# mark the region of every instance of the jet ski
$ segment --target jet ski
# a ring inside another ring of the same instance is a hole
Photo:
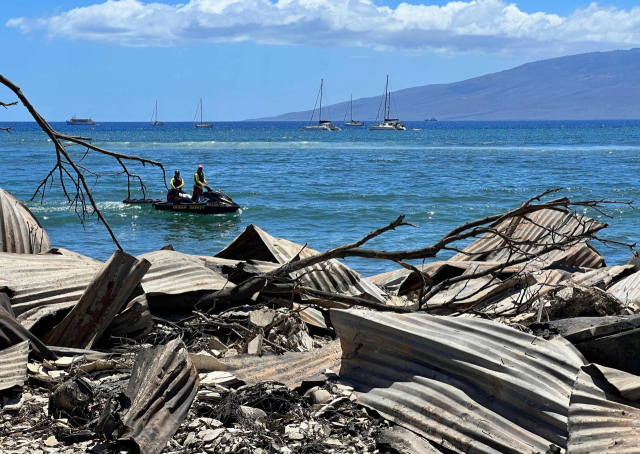
[[[206,191],[194,198],[183,192],[181,192],[170,200],[166,201],[161,201],[152,203],[156,210],[183,212],[202,214],[214,214],[231,213],[238,210],[241,207],[233,201],[230,196],[218,189],[213,190],[208,186],[204,186]]]

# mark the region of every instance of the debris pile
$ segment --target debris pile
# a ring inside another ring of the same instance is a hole
[[[412,265],[407,259],[436,256],[431,249],[397,252],[361,249],[366,240],[405,224],[402,218],[357,242],[322,253],[271,235],[252,225],[214,257],[183,254],[168,247],[136,257],[119,250],[105,263],[62,249],[50,249],[44,230],[34,250],[5,247],[0,254],[0,451],[8,453],[139,452],[145,454],[174,453],[452,453],[469,452],[544,453],[633,452],[640,444],[635,428],[640,422],[636,400],[640,399],[640,260],[634,255],[628,264],[608,266],[589,242],[607,225],[567,210],[568,201],[549,201],[532,210],[531,200],[508,216],[500,215],[453,231],[440,245],[456,251],[453,258]],[[351,255],[392,260],[400,265],[398,270],[366,278],[337,260]],[[9,211],[2,205],[2,216],[11,218],[14,231],[34,232],[38,221],[23,210]],[[475,239],[464,247],[447,246],[451,238]]]

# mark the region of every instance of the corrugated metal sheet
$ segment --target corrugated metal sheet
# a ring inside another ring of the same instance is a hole
[[[109,325],[129,298],[151,265],[146,259],[137,259],[118,248],[87,287],[78,302],[61,322],[50,330],[43,338],[44,343],[65,347],[89,349],[95,346]]]
[[[230,373],[247,384],[252,385],[265,381],[275,381],[285,384],[290,388],[294,388],[306,380],[323,373],[327,368],[337,372],[340,367],[342,352],[339,341],[333,341],[322,348],[306,352],[286,353],[282,355],[266,355],[261,357],[248,355],[234,356],[222,359]]]
[[[538,244],[528,245],[520,245],[521,250],[530,254],[539,252],[542,248],[541,244],[547,244],[564,239],[568,236],[578,236],[592,229],[602,228],[607,225],[583,216],[578,217],[564,210],[545,209],[530,214],[525,217],[513,218],[502,222],[495,227],[500,232],[514,239],[524,241],[532,241]],[[510,259],[515,260],[526,256],[522,253],[512,253],[507,249],[503,249],[506,245],[505,241],[499,236],[494,234],[485,234],[451,259],[453,261],[484,261],[505,262]],[[598,268],[604,265],[604,259],[589,245],[583,243],[573,247],[566,251],[559,250],[548,253],[538,261],[543,266],[555,265],[576,266],[591,268]]]
[[[590,369],[597,369],[597,373],[601,374],[604,379],[611,385],[616,388],[622,397],[628,400],[637,401],[640,397],[640,376],[635,375],[616,369],[610,368],[597,364],[592,364],[589,366],[589,374],[596,376],[595,372]]]
[[[634,303],[638,306],[640,306],[640,271],[639,271],[619,281],[608,289],[607,292],[613,295],[623,302],[627,306]]]
[[[640,453],[640,406],[617,395],[617,390],[594,372],[592,367],[584,367],[578,376],[571,397],[569,412],[569,429],[570,435],[567,445],[567,454]]]
[[[636,270],[635,265],[623,265],[621,266],[615,266],[605,267],[583,273],[576,273],[570,280],[571,283],[585,287],[598,287],[604,290],[612,284],[623,278],[633,274]]]
[[[119,437],[119,441],[131,441],[137,444],[142,454],[156,454],[160,453],[185,419],[197,392],[199,384],[199,377],[185,346],[181,339],[176,339],[164,345],[141,350],[136,359],[125,394],[130,402],[130,407],[120,411],[111,399],[100,416],[98,429],[110,436],[117,430],[127,430]]]
[[[405,315],[354,310],[331,310],[331,320],[342,344],[343,355],[340,377],[353,384],[358,392],[358,401],[378,411],[389,419],[448,449],[458,452],[491,453],[545,453],[552,443],[562,447],[566,446],[569,399],[576,376],[585,361],[573,346],[563,340],[546,341],[489,320],[431,316],[424,314]]]
[[[27,376],[27,365],[29,350],[29,341],[24,341],[6,349],[0,351],[0,390],[8,389],[14,386],[22,386]]]
[[[333,259],[293,273],[291,277],[299,277],[303,285],[319,290],[363,298],[380,303],[386,302],[388,296],[377,287],[359,274],[337,260]],[[305,258],[319,253],[306,247],[301,253],[302,246],[286,240],[273,237],[254,225],[249,225],[242,233],[220,252],[215,256],[221,258],[243,260],[258,260],[283,264],[287,263],[299,254],[300,258]]]
[[[4,252],[28,254],[35,254],[43,252],[51,248],[50,242],[47,234],[36,218],[24,204],[0,188],[0,251]]]
[[[103,265],[99,262],[91,262],[75,257],[53,254],[32,255],[22,254],[0,253],[0,288],[6,288],[11,297],[11,303],[16,317],[30,309],[46,305],[60,303],[77,302],[87,286]]]
[[[147,296],[164,295],[173,295],[190,292],[205,291],[217,291],[223,288],[230,288],[236,286],[223,276],[206,267],[202,260],[195,256],[168,250],[161,250],[144,254],[137,257],[146,259],[151,263],[151,267],[141,282],[143,288]]]

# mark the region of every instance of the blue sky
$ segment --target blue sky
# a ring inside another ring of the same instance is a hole
[[[203,97],[206,120],[241,120],[312,108],[320,78],[324,77],[330,102],[380,94],[386,74],[390,74],[393,89],[436,83],[447,83],[506,69],[531,61],[582,52],[640,47],[640,12],[631,1],[595,4],[579,1],[522,1],[511,4],[502,0],[480,0],[469,2],[416,1],[406,5],[398,1],[360,0],[281,0],[277,6],[256,0],[184,0],[185,6],[166,0],[153,4],[133,0],[111,1],[32,0],[20,2],[4,1],[0,13],[0,38],[4,44],[2,74],[18,84],[40,112],[52,122],[73,116],[90,116],[99,121],[148,121],[155,99],[160,101],[160,119],[167,121],[191,121],[199,99]],[[31,119],[22,107],[0,112],[0,121]],[[12,101],[11,93],[0,88],[0,100]]]

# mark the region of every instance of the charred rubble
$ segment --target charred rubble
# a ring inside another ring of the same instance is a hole
[[[104,263],[52,245],[45,231],[25,206],[0,189],[0,203],[3,231],[0,258],[0,451],[7,453],[288,453],[557,453],[638,452],[640,446],[636,428],[640,420],[640,259],[633,254],[628,264],[609,266],[593,246],[632,247],[600,238],[605,222],[584,215],[584,208],[604,216],[608,202],[552,199],[550,190],[510,211],[457,227],[433,245],[409,251],[367,250],[366,242],[393,229],[414,227],[402,217],[355,242],[322,253],[274,236],[252,225],[215,256],[195,256],[176,251],[170,246],[134,257],[119,249]],[[365,278],[340,260],[351,256],[396,262],[397,270]]]

